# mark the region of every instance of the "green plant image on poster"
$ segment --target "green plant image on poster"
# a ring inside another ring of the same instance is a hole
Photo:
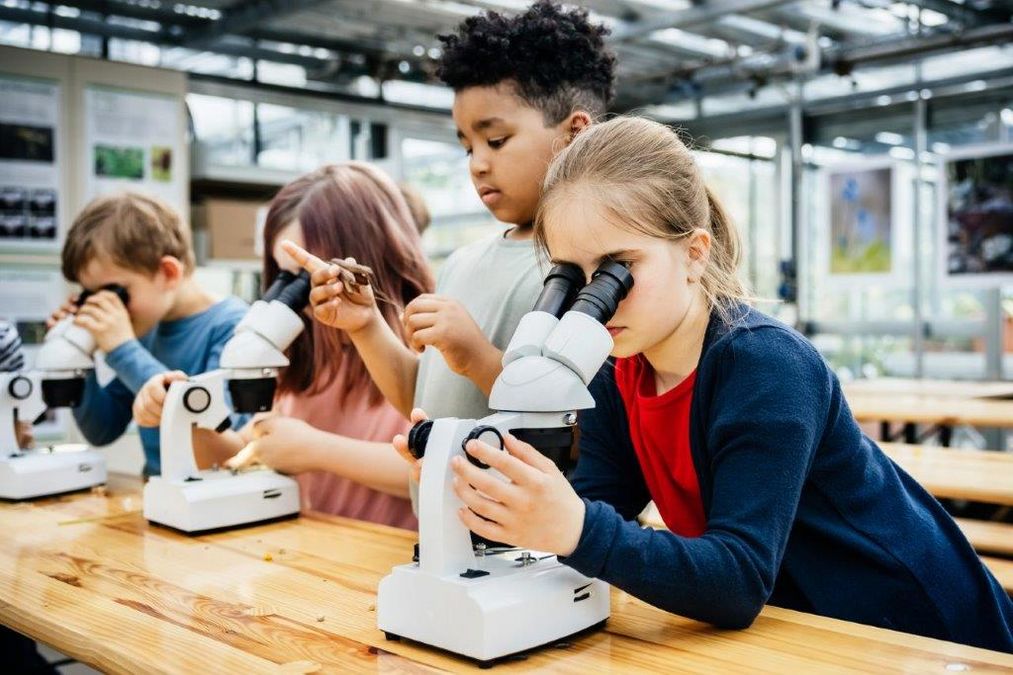
[[[103,145],[94,145],[94,171],[96,176],[121,179],[140,180],[144,178],[144,152],[142,147],[122,147]]]
[[[887,274],[891,272],[892,248],[892,171],[889,167],[880,169],[850,171],[835,173],[830,176],[831,220],[831,245],[830,274]]]

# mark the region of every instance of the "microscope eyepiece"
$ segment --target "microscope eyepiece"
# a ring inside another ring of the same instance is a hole
[[[74,304],[79,307],[83,305],[88,298],[101,291],[110,291],[117,295],[121,301],[125,306],[129,304],[129,294],[125,287],[114,283],[104,285],[95,291],[89,290],[85,290],[80,294]]]
[[[296,277],[292,272],[285,270],[281,270],[272,282],[264,292],[261,297],[262,301],[269,302],[277,298],[281,291]]]
[[[570,309],[590,316],[603,324],[607,323],[615,313],[619,304],[626,296],[635,283],[630,271],[620,263],[611,260],[602,264],[592,275],[592,281],[579,291],[577,298]]]
[[[310,276],[308,272],[302,271],[289,282],[281,291],[275,299],[288,307],[297,313],[301,312],[309,303],[310,283]]]
[[[543,311],[559,318],[569,309],[585,280],[583,273],[578,266],[570,263],[562,263],[554,266],[545,278],[543,288],[533,309],[535,311]]]

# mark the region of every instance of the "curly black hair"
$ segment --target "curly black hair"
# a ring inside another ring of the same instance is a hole
[[[491,86],[506,82],[514,83],[519,96],[530,105],[542,112],[547,124],[558,124],[574,111],[583,110],[597,116],[604,114],[614,95],[615,56],[605,48],[604,38],[610,31],[603,26],[590,24],[586,9],[566,10],[552,0],[538,0],[523,14],[507,16],[491,11],[463,20],[455,34],[439,35],[443,48],[437,71],[438,78],[456,91],[475,86]]]

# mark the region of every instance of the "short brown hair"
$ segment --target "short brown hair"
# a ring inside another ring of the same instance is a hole
[[[116,264],[126,268],[150,274],[157,272],[162,257],[168,255],[179,259],[188,273],[193,271],[195,264],[189,228],[174,208],[158,198],[132,192],[126,192],[96,198],[86,205],[75,219],[68,233],[62,252],[62,273],[68,281],[77,282],[80,271],[97,256],[107,256]]]

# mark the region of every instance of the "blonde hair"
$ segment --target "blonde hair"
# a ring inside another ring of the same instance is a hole
[[[549,166],[543,185],[543,193],[535,223],[535,238],[542,250],[547,250],[544,219],[557,200],[578,190],[597,202],[614,222],[649,236],[672,240],[685,238],[698,228],[708,231],[712,238],[710,257],[700,281],[706,300],[726,320],[730,319],[735,306],[753,299],[737,273],[740,254],[740,241],[737,229],[725,210],[704,182],[690,151],[671,128],[647,119],[631,117],[618,117],[582,130],[568,147],[558,154]]]
[[[187,274],[192,272],[195,264],[191,241],[190,229],[173,207],[158,198],[135,192],[125,192],[99,197],[93,200],[77,215],[68,233],[62,252],[62,272],[68,281],[77,282],[80,271],[98,256],[106,256],[117,265],[151,275],[157,272],[163,256],[172,256],[181,261]]]

